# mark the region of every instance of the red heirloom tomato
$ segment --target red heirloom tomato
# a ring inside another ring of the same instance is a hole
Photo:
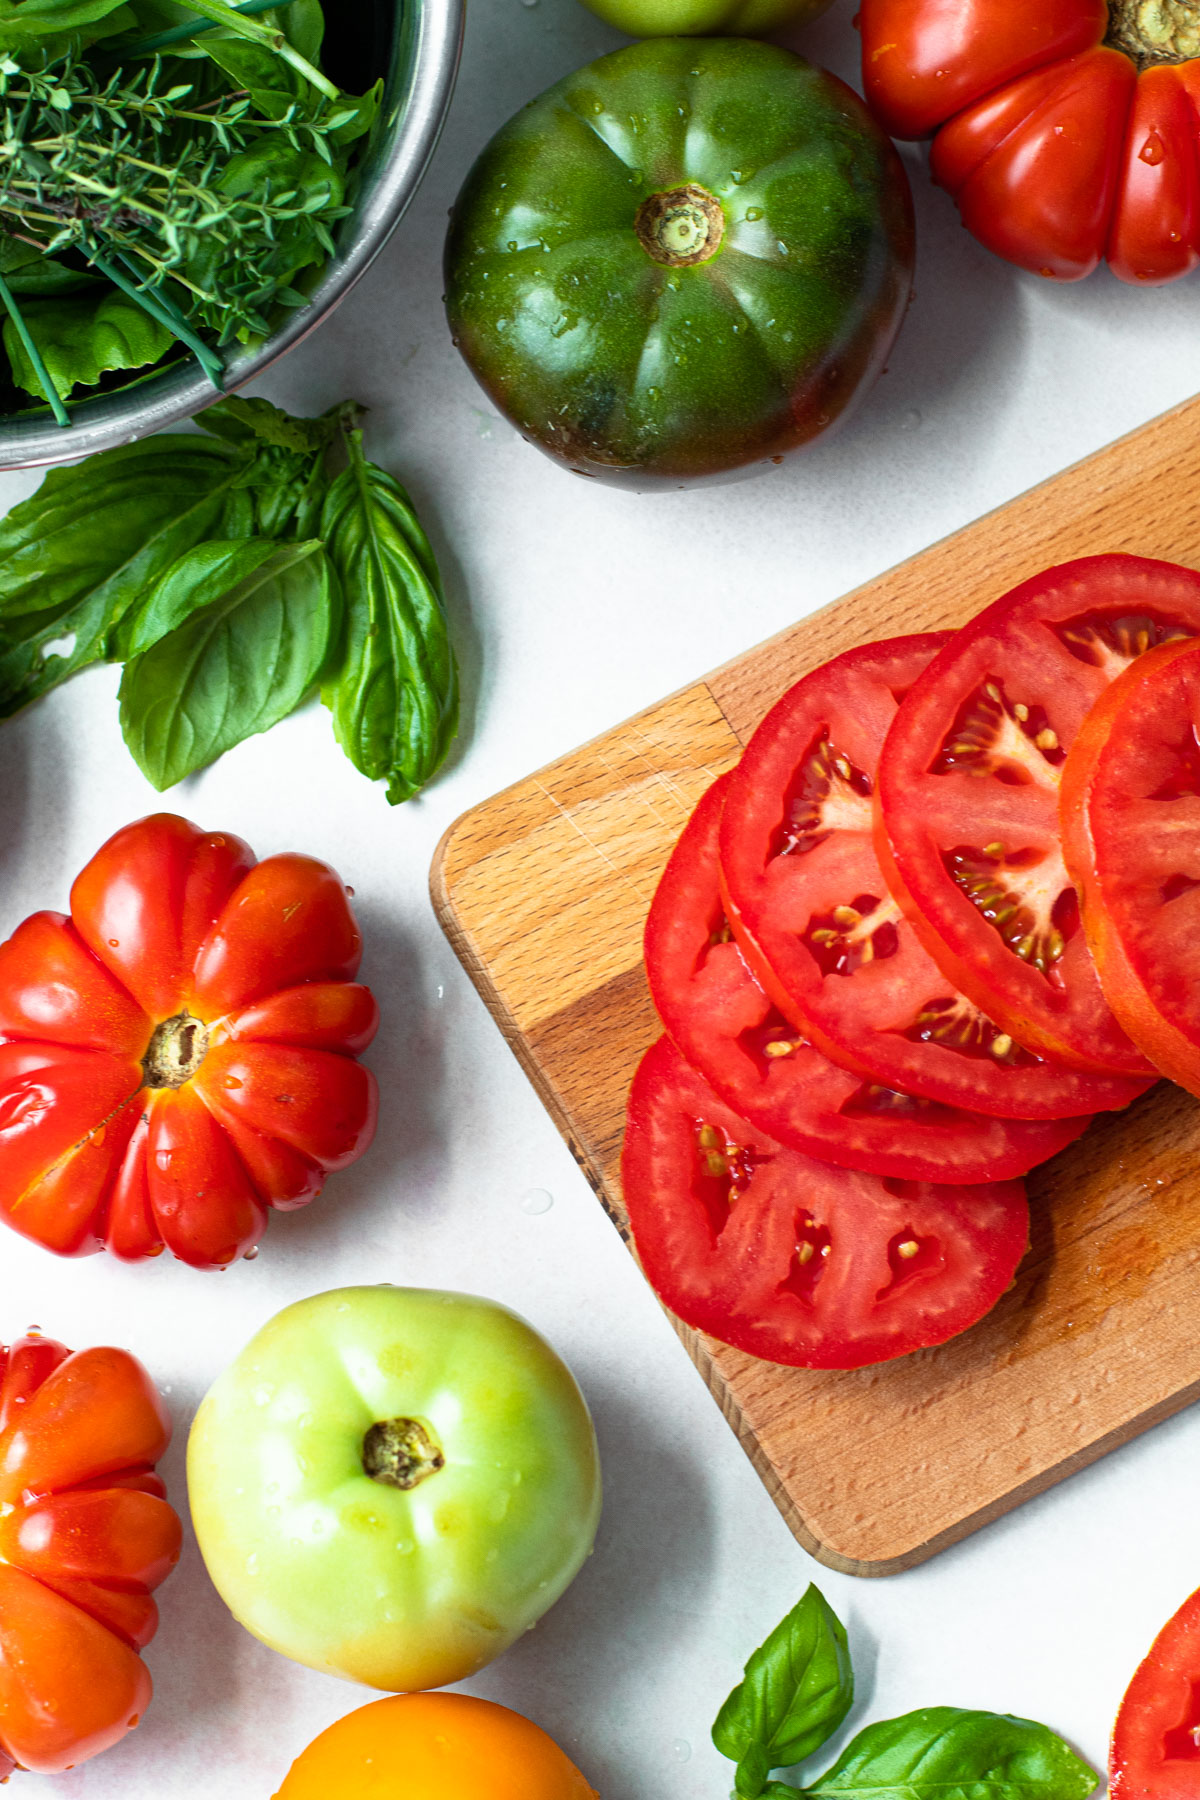
[[[373,1038],[378,1012],[368,989],[353,982],[362,946],[342,882],[330,867],[307,856],[283,853],[256,864],[249,847],[231,834],[208,834],[174,815],[158,814],[118,831],[83,870],[71,891],[71,914],[34,913],[0,949],[0,1218],[58,1254],[81,1255],[106,1247],[130,1261],[169,1250],[195,1266],[225,1266],[258,1242],[269,1209],[301,1206],[320,1191],[326,1172],[355,1161],[373,1137],[377,1104],[375,1079],[353,1059]]]
[[[631,1090],[622,1163],[624,1197],[641,1265],[660,1299],[685,1322],[766,1361],[802,1367],[856,1368],[944,1342],[984,1316],[1010,1284],[1028,1242],[1028,1207],[1020,1180],[976,1186],[934,1186],[834,1168],[781,1145],[731,1111],[664,1037],[644,1056]]]
[[[181,1526],[153,1469],[171,1439],[170,1421],[144,1368],[124,1350],[96,1347],[72,1354],[60,1344],[32,1333],[0,1353],[0,1780],[17,1767],[44,1773],[61,1772],[111,1746],[140,1721],[153,1689],[139,1652],[154,1636],[159,1616],[151,1592],[173,1568],[180,1552]]]
[[[1193,1800],[1200,1791],[1200,1594],[1192,1594],[1160,1631],[1132,1680],[1119,1709],[1111,1740],[1109,1792],[1113,1800]]]
[[[1130,1076],[1156,1073],[1109,1011],[1080,923],[1076,891],[1062,859],[1058,797],[1065,759],[1093,702],[1128,664],[1156,643],[1200,632],[1200,573],[1168,563],[1123,555],[1088,557],[1047,570],[1000,598],[959,631],[915,682],[899,707],[880,760],[878,802],[891,858],[888,879],[930,952],[947,976],[1021,1044],[1080,1068]]]
[[[1064,769],[1060,803],[1065,861],[1080,895],[1085,931],[1107,1001],[1130,1036],[1165,1074],[1194,1093],[1200,1093],[1200,987],[1196,980],[1196,949],[1200,927],[1200,642],[1186,639],[1165,644],[1139,658],[1102,696],[1085,720]]]
[[[931,158],[935,179],[953,194],[966,225],[989,249],[1034,272],[1064,280],[1081,279],[1106,256],[1115,274],[1126,282],[1159,283],[1186,273],[1200,261],[1200,59],[1200,14],[1190,0],[1168,5],[1122,0],[862,0],[863,76],[867,100],[886,127],[898,136],[918,137],[937,130]]]
[[[880,752],[900,702],[947,638],[929,634],[861,646],[812,671],[778,702],[755,733],[730,784],[721,831],[722,880],[729,918],[758,978],[787,1017],[832,1060],[885,1087],[983,1113],[1027,1119],[1052,1119],[1126,1105],[1143,1087],[1127,1080],[1089,1076],[1025,1051],[966,982],[941,970],[890,892],[875,846],[873,802]]]
[[[657,1009],[674,1044],[730,1106],[784,1144],[838,1165],[900,1178],[955,1183],[988,1182],[1019,1175],[1055,1154],[1084,1131],[1088,1117],[1034,1122],[996,1118],[932,1102],[864,1080],[827,1060],[776,1008],[747,968],[724,913],[719,884],[718,835],[729,775],[719,779],[700,801],[666,868],[650,910],[645,939],[647,977]]]

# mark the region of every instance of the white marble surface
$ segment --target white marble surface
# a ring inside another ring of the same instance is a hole
[[[447,130],[423,189],[388,251],[338,316],[275,372],[262,391],[290,408],[313,413],[351,393],[370,405],[369,450],[411,484],[444,562],[467,688],[465,729],[448,771],[425,798],[395,811],[337,753],[323,711],[312,707],[171,793],[167,803],[211,828],[234,828],[264,854],[295,846],[330,859],[354,887],[385,1023],[370,1057],[384,1091],[378,1143],[308,1211],[274,1220],[260,1258],[217,1278],[168,1263],[61,1262],[7,1234],[0,1248],[0,1337],[35,1323],[70,1342],[120,1341],[144,1358],[168,1394],[178,1429],[165,1469],[175,1502],[184,1502],[182,1441],[199,1396],[257,1325],[290,1300],[341,1282],[379,1279],[474,1289],[513,1304],[549,1335],[573,1366],[596,1411],[608,1497],[596,1553],[566,1597],[524,1642],[470,1685],[537,1718],[577,1759],[606,1800],[719,1800],[732,1772],[707,1740],[711,1719],[749,1652],[814,1577],[850,1625],[860,1679],[853,1725],[924,1704],[978,1705],[1046,1719],[1100,1766],[1118,1696],[1156,1628],[1200,1579],[1200,1416],[1185,1414],[911,1574],[869,1584],[818,1569],[792,1539],[436,927],[425,876],[439,834],[467,806],[1171,405],[1200,386],[1195,282],[1133,293],[1103,275],[1078,288],[1051,287],[992,260],[964,234],[917,152],[909,155],[921,228],[917,298],[886,377],[840,439],[757,480],[718,490],[635,497],[568,477],[498,420],[450,346],[440,307],[440,246],[446,211],[476,150],[524,99],[620,40],[570,0],[473,0],[464,65]],[[316,1730],[370,1696],[274,1656],[240,1630],[215,1596],[190,1541],[180,1570],[162,1591],[163,1626],[148,1655],[158,1693],[143,1727],[110,1754],[37,1790],[80,1800],[264,1799]],[[38,907],[65,905],[70,876],[114,828],[160,804],[122,748],[112,670],[98,670],[4,726],[0,821],[3,929]],[[853,79],[852,0],[840,0],[797,46]],[[705,553],[663,574],[662,540],[703,543]],[[33,489],[36,476],[0,480],[2,505]],[[532,1187],[554,1195],[548,1212],[522,1208]]]

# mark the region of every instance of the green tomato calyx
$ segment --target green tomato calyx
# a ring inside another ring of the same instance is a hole
[[[659,263],[675,267],[692,265],[709,260],[720,248],[725,229],[725,216],[718,199],[697,184],[690,184],[648,196],[639,207],[634,223],[636,235],[649,256]]]
[[[186,1010],[160,1023],[155,1029],[143,1060],[143,1068],[146,1086],[153,1088],[179,1088],[197,1072],[209,1048],[209,1029],[202,1021],[189,1014]]]
[[[410,1490],[445,1466],[445,1455],[424,1425],[412,1418],[398,1417],[371,1425],[363,1440],[362,1462],[365,1473],[373,1479],[403,1490]]]
[[[1108,45],[1125,53],[1142,69],[1164,63],[1176,63],[1193,59],[1200,55],[1200,7],[1195,0],[1109,0],[1109,26],[1106,38]]]

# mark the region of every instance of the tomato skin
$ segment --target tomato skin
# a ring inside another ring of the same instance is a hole
[[[528,1719],[498,1704],[462,1694],[425,1693],[399,1695],[375,1701],[331,1725],[296,1760],[273,1800],[391,1800],[401,1793],[407,1800],[531,1800],[599,1800],[593,1788],[551,1739]]]
[[[1079,1068],[1133,1076],[1156,1073],[1111,1014],[1082,931],[1072,921],[1072,882],[1062,859],[1059,801],[1062,767],[1094,702],[1124,666],[1160,638],[1189,637],[1200,631],[1200,574],[1178,565],[1115,553],[1077,560],[1044,571],[993,602],[956,634],[907,693],[885,742],[879,773],[880,841],[891,853],[888,881],[932,956],[952,980],[1021,1044]],[[1045,721],[1046,747],[1034,746],[1034,725],[1017,724],[1016,706]],[[1028,938],[1006,937],[998,914],[1007,907],[1009,919],[1028,918]]]
[[[473,1296],[382,1286],[339,1289],[294,1304],[269,1321],[213,1386],[197,1413],[188,1446],[189,1497],[200,1550],[217,1589],[241,1623],[269,1646],[313,1668],[379,1688],[413,1691],[470,1677],[535,1623],[571,1582],[592,1547],[601,1504],[598,1451],[587,1407],[570,1371],[540,1334],[505,1307]],[[373,1477],[363,1459],[371,1428],[396,1419],[419,1421],[445,1460],[407,1490]]]
[[[903,1179],[944,1183],[980,1183],[1012,1178],[1054,1155],[1086,1129],[1088,1116],[1057,1121],[1010,1121],[932,1103],[867,1082],[833,1064],[790,1026],[755,980],[730,932],[722,910],[718,855],[721,816],[731,777],[723,776],[702,797],[671,856],[651,906],[645,933],[646,972],[651,994],[666,1030],[684,1057],[734,1110],[788,1147],[836,1165]],[[784,1054],[771,1054],[767,1046],[791,1046]]]
[[[631,1088],[622,1158],[622,1189],[640,1262],[659,1298],[686,1323],[756,1357],[789,1366],[848,1369],[862,1367],[943,1342],[982,1318],[1010,1284],[1028,1243],[1028,1210],[1020,1180],[965,1187],[894,1181],[824,1164],[784,1147],[731,1111],[664,1037],[645,1054]],[[701,1132],[715,1132],[734,1159],[723,1173],[709,1172]],[[899,1245],[913,1243],[912,1261]]]
[[[1196,914],[1190,899],[1200,871],[1186,813],[1196,772],[1185,768],[1182,792],[1172,791],[1200,709],[1200,643],[1187,639],[1160,645],[1137,659],[1103,694],[1085,720],[1065,767],[1060,798],[1064,859],[1080,894],[1084,927],[1107,1000],[1128,1033],[1164,1074],[1193,1093],[1200,1093],[1200,1014],[1193,975]]]
[[[1200,259],[1200,62],[1147,59],[1143,67],[1109,34],[1109,7],[1096,0],[862,0],[863,74],[868,102],[895,135],[915,137],[933,133],[933,177],[954,196],[966,227],[991,250],[1029,271],[1062,280],[1083,279],[1104,257],[1122,281],[1150,286],[1187,274]]]
[[[532,101],[493,138],[468,175],[454,209],[446,249],[446,304],[452,336],[485,391],[528,440],[580,473],[641,488],[710,477],[782,456],[831,428],[879,374],[902,321],[911,288],[914,224],[907,178],[893,147],[850,88],[783,49],[744,39],[661,38],[629,47],[577,71]],[[672,264],[647,243],[646,208],[654,199],[697,187],[715,209],[723,236],[705,256]]]
[[[1120,1706],[1112,1733],[1109,1764],[1109,1792],[1114,1800],[1193,1800],[1200,1771],[1200,1751],[1191,1732],[1200,1725],[1196,1694],[1200,1691],[1200,1590],[1190,1596],[1163,1627],[1133,1677]]]
[[[164,1248],[197,1267],[225,1266],[259,1241],[271,1207],[293,1208],[318,1194],[326,1173],[356,1160],[373,1138],[377,1105],[375,1078],[354,1059],[374,1035],[378,1014],[369,991],[355,982],[362,943],[338,875],[314,858],[285,853],[256,864],[248,847],[230,834],[207,834],[174,815],[158,814],[125,828],[100,849],[73,884],[71,917],[43,912],[26,920],[0,949],[0,1218],[64,1256],[108,1249],[128,1261],[156,1255]],[[154,1046],[162,1024],[202,1042],[196,1066],[162,1073]]]
[[[170,1442],[170,1421],[144,1368],[122,1349],[94,1348],[72,1354],[62,1345],[32,1334],[0,1351],[0,1779],[16,1766],[44,1773],[61,1772],[113,1745],[140,1719],[151,1697],[151,1680],[138,1652],[153,1638],[158,1616],[150,1593],[176,1566],[182,1529],[152,1468]]]

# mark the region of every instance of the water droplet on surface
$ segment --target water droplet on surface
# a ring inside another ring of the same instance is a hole
[[[522,1195],[520,1203],[522,1211],[530,1215],[540,1215],[549,1211],[554,1203],[554,1197],[549,1191],[541,1188],[531,1188]]]
[[[259,1254],[259,1247],[256,1245],[250,1247],[244,1254],[244,1260],[256,1260]]]
[[[681,1738],[676,1738],[672,1746],[675,1759],[680,1763],[684,1763],[690,1760],[692,1753],[692,1748],[689,1742]]]
[[[1152,166],[1156,166],[1164,160],[1165,154],[1165,147],[1161,138],[1157,133],[1152,131],[1148,135],[1139,152],[1139,159]]]
[[[923,417],[921,411],[915,408],[907,411],[901,421],[901,429],[907,431],[919,429],[923,422]]]

